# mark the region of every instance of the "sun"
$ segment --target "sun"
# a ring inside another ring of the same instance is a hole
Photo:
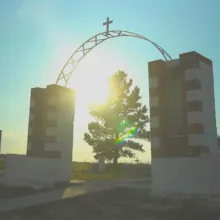
[[[80,80],[74,88],[76,93],[75,106],[75,123],[80,124],[84,127],[87,123],[93,119],[89,114],[89,106],[93,104],[98,104],[105,103],[107,99],[108,93],[108,79],[100,76],[102,75],[97,73],[86,77],[86,79],[83,76],[79,78],[84,78]]]
[[[88,70],[88,69],[83,72],[82,72],[75,77],[71,87],[75,90],[76,94],[75,103],[75,110],[76,115],[75,115],[77,123],[81,124],[86,123],[92,119],[89,115],[89,106],[93,104],[98,104],[105,103],[107,99],[108,95],[109,88],[108,85],[108,76],[102,71],[98,69],[93,68],[93,70]]]
[[[76,92],[76,100],[78,105],[83,106],[88,106],[94,103],[103,103],[107,100],[108,90],[108,82],[107,77],[103,77],[102,75],[98,73],[94,73],[94,74],[87,76],[86,79],[80,80],[80,81],[76,86],[75,88]]]
[[[71,79],[69,86],[75,90],[76,94],[76,104],[75,102],[76,110],[76,117],[78,121],[84,122],[88,122],[89,118],[88,114],[89,110],[88,109],[89,105],[93,104],[106,103],[109,92],[108,79],[115,73],[120,69],[124,69],[123,66],[125,66],[123,61],[117,57],[117,54],[98,50],[93,52],[92,56],[87,57],[83,60],[81,62],[77,67]]]

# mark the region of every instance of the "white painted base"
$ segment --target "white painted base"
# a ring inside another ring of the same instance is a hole
[[[105,158],[101,156],[100,156],[98,160],[98,171],[100,172],[104,172],[105,170]]]
[[[208,154],[202,156],[198,158],[152,158],[152,189],[154,193],[174,193],[197,194],[220,194],[220,154]]]
[[[52,187],[55,183],[60,182],[69,182],[70,180],[71,174],[72,162],[67,160],[61,159],[43,158],[29,157],[25,155],[20,155],[12,154],[6,156],[6,166],[4,178],[4,184],[9,186],[30,187],[37,189],[44,188]]]

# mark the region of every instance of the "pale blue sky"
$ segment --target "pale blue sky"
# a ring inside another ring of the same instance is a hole
[[[25,153],[26,146],[27,126],[29,106],[30,88],[38,86],[45,86],[50,83],[54,83],[59,72],[67,59],[81,43],[97,33],[104,31],[102,24],[108,15],[114,21],[110,29],[119,29],[131,31],[145,36],[159,44],[170,53],[173,58],[177,58],[178,54],[194,50],[213,60],[214,69],[217,123],[220,127],[220,4],[219,0],[126,0],[113,0],[109,1],[91,0],[0,0],[0,127],[3,131],[2,151],[10,153]],[[150,44],[139,39],[119,38],[105,42],[88,55],[75,72],[76,76],[71,78],[75,82],[81,81],[81,94],[84,88],[82,80],[91,82],[93,74],[97,72],[105,74],[110,71],[114,72],[119,68],[123,68],[141,89],[144,103],[148,104],[148,93],[147,62],[162,58],[158,51]],[[81,116],[76,119],[74,149],[74,160],[92,160],[91,149],[82,141],[83,133],[86,129],[86,120],[81,120],[86,114],[86,107],[81,104]],[[149,153],[149,144],[146,144],[146,153],[140,156],[141,160],[147,160]],[[95,89],[100,86],[97,79],[93,81]]]

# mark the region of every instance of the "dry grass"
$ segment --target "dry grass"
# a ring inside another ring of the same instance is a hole
[[[126,164],[120,163],[116,165],[110,164],[112,163],[106,164],[106,168],[105,172],[101,173],[97,172],[97,164],[95,163],[81,162],[73,162],[73,172],[72,179],[87,180],[99,180],[103,179],[106,180],[119,179],[136,178],[145,177],[150,175],[150,165],[148,164]]]
[[[4,160],[1,156],[0,159],[0,170],[4,170],[5,169],[5,165]]]

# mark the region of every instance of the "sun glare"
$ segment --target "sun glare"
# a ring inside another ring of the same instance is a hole
[[[94,104],[104,103],[107,99],[109,91],[108,82],[109,77],[111,76],[120,69],[122,70],[121,66],[125,66],[123,61],[119,59],[116,54],[107,53],[104,51],[93,51],[91,56],[86,57],[77,67],[74,72],[74,74],[71,78],[69,86],[73,88],[76,92],[76,120],[83,122],[88,122],[89,118],[88,113],[88,109],[89,105]]]
[[[75,86],[76,94],[76,119],[77,123],[83,124],[87,124],[92,118],[89,114],[89,109],[88,111],[90,105],[95,104],[104,103],[107,99],[108,92],[108,88],[107,77],[104,79],[97,73],[86,77],[86,79],[82,80]]]
[[[101,74],[96,73],[86,77],[86,79],[82,80],[76,87],[76,100],[78,105],[86,105],[87,107],[91,104],[96,103],[103,103],[106,101],[108,93],[108,87],[107,78],[101,77]]]

